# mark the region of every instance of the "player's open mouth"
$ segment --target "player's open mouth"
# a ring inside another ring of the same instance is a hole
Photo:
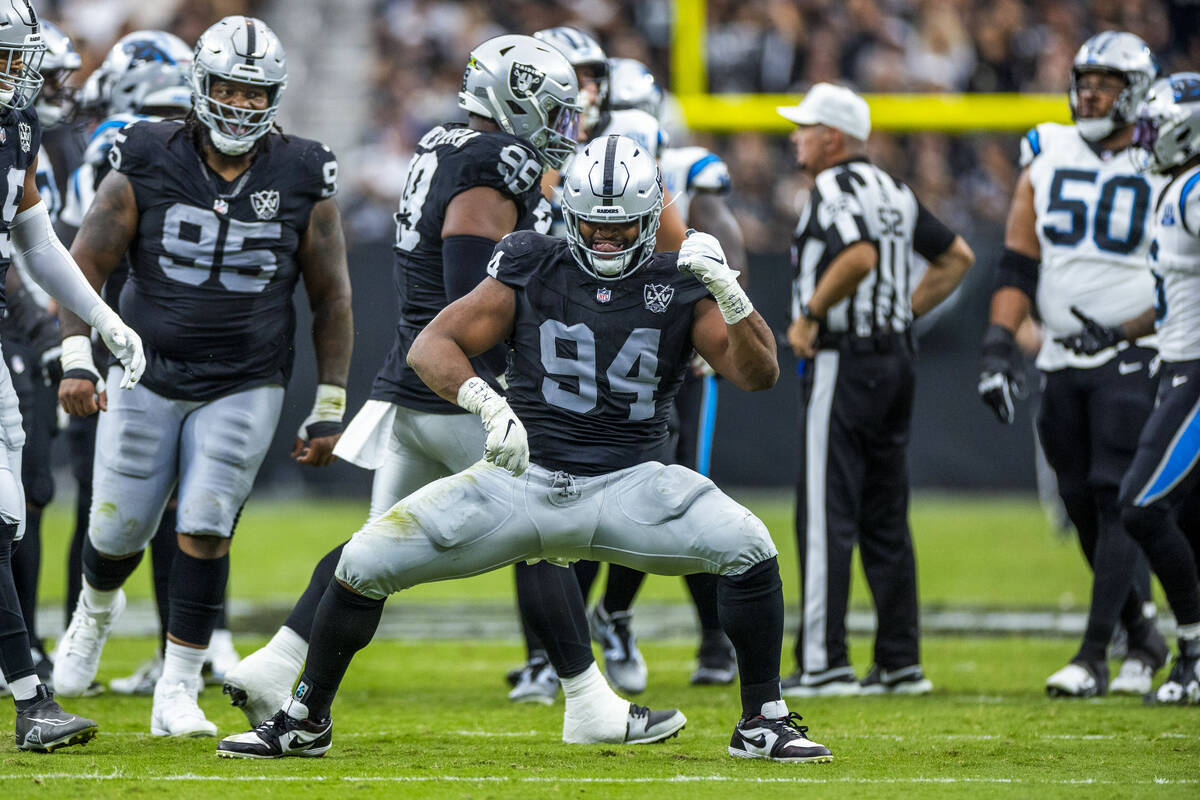
[[[625,249],[625,243],[622,241],[600,240],[594,240],[592,244],[592,250],[600,254],[612,253],[613,254],[619,253]]]

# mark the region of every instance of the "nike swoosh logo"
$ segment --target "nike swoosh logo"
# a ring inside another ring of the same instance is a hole
[[[725,263],[723,259],[719,259],[708,255],[704,255],[704,257],[723,265]]]
[[[63,726],[69,724],[70,720],[59,720],[36,718],[30,718],[31,723],[32,722],[54,726]]]
[[[515,420],[510,419],[503,438],[505,440],[507,440],[509,434],[516,424]]]
[[[1130,374],[1141,369],[1142,365],[1142,362],[1131,362],[1133,363],[1120,362],[1118,365],[1118,370],[1119,374],[1124,375]]]
[[[1172,387],[1177,387],[1182,385],[1186,383],[1189,378],[1185,375],[1177,375],[1172,378]]]
[[[765,733],[753,738],[749,737],[744,734],[740,734],[746,743],[759,748],[765,748],[767,743],[766,737]]]
[[[286,742],[282,736],[280,740],[281,750],[285,751],[298,749],[315,741],[325,734],[325,730],[316,733],[300,731],[293,731],[286,734],[287,740]]]

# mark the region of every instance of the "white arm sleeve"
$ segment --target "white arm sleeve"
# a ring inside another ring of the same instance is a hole
[[[23,258],[23,266],[31,278],[64,306],[94,327],[98,316],[110,311],[89,283],[69,253],[63,246],[55,233],[45,204],[40,202],[16,215],[10,227],[13,244]]]

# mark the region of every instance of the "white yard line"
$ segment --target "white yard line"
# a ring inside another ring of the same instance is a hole
[[[941,734],[931,733],[908,736],[889,734],[839,734],[831,732],[822,738],[832,741],[852,739],[859,740],[886,740],[899,742],[912,741],[926,742],[931,741],[1000,741],[1018,738],[1026,740],[1100,741],[1137,739],[1137,734],[1027,734]],[[460,729],[447,732],[448,734],[485,738],[556,737],[560,731],[493,731]],[[99,737],[152,738],[152,734],[148,732],[120,731],[102,731]],[[1180,733],[1161,733],[1144,738],[1151,739],[1200,739],[1200,731],[1194,734]],[[379,738],[382,734],[361,732],[335,733],[335,740],[347,738]]]

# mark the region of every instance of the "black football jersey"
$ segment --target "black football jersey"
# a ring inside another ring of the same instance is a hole
[[[331,151],[316,141],[270,133],[245,173],[227,183],[203,162],[195,140],[179,121],[145,121],[123,128],[110,152],[110,164],[132,183],[139,214],[138,230],[130,249],[131,273],[120,295],[122,318],[142,336],[148,363],[142,381],[152,390],[173,399],[207,400],[258,385],[287,384],[293,360],[295,319],[292,295],[300,273],[297,251],[315,203],[336,193],[337,163]]]
[[[393,347],[376,377],[370,397],[421,411],[435,413],[465,413],[461,408],[440,398],[407,366],[407,351],[418,334],[448,303],[445,284],[441,234],[447,205],[460,193],[477,186],[490,186],[513,200],[519,213],[515,230],[548,229],[550,209],[540,190],[542,168],[536,154],[527,143],[507,133],[479,131],[455,123],[432,128],[420,141],[411,160],[396,219],[394,281],[398,303],[398,320]],[[482,357],[472,361],[477,372],[495,387],[495,372],[503,370],[503,365]]]
[[[629,276],[616,281],[600,281],[579,268],[565,240],[524,231],[504,237],[489,265],[489,274],[516,290],[516,313],[507,375],[507,399],[528,432],[531,460],[545,468],[596,476],[660,457],[667,439],[669,409],[694,352],[691,337],[695,303],[710,294],[697,279],[676,269],[676,252],[656,253],[649,262]]]
[[[11,236],[11,226],[22,198],[26,172],[34,161],[41,147],[42,131],[34,106],[18,111],[8,111],[0,117],[0,169],[6,174],[6,180],[0,183],[0,312],[6,307],[5,290],[8,269],[12,261],[13,246]]]

